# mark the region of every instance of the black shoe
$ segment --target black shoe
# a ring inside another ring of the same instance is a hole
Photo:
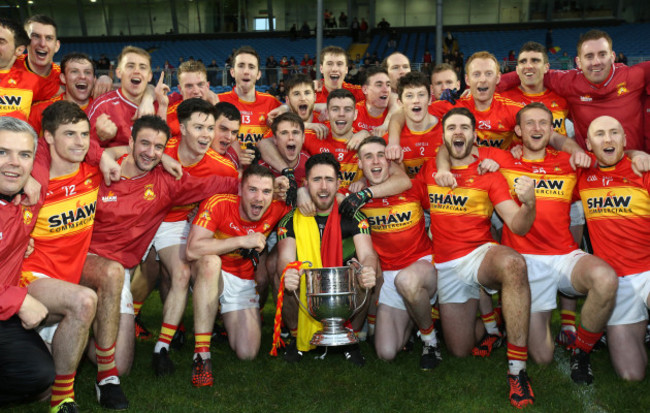
[[[409,353],[414,350],[413,349],[415,344],[415,334],[412,333],[409,338],[407,342],[402,349],[402,351]]]
[[[365,365],[365,359],[362,354],[360,348],[359,344],[353,344],[346,347],[343,353],[346,359],[353,364],[357,366],[361,367]]]
[[[116,376],[112,376],[105,379],[100,382],[103,384],[95,383],[97,399],[101,407],[112,410],[117,410],[119,411],[129,409],[129,403],[124,393],[121,388],[119,378]]]
[[[215,322],[211,339],[211,344],[216,344],[222,342],[227,342],[228,340],[228,336],[227,332],[222,324]]]
[[[170,375],[174,372],[175,368],[173,363],[169,357],[168,349],[164,348],[158,353],[153,353],[152,364],[154,371],[155,375],[159,377],[163,376]]]
[[[295,363],[300,362],[303,356],[303,353],[297,349],[297,339],[294,337],[290,337],[287,341],[286,349],[283,357],[286,362],[291,363]]]
[[[139,315],[135,317],[135,335],[137,339],[143,340],[147,340],[152,339],[153,335],[145,326],[140,317],[140,315]]]
[[[585,384],[590,385],[593,381],[593,377],[590,360],[590,354],[583,351],[577,348],[574,348],[570,358],[571,377],[574,382],[578,384]]]
[[[170,343],[170,347],[175,350],[177,351],[181,350],[184,345],[186,341],[186,337],[185,332],[186,331],[185,326],[181,323],[179,327],[176,331]]]
[[[79,413],[80,411],[79,407],[72,398],[67,398],[61,402],[61,403],[50,410],[51,413]]]
[[[420,360],[420,369],[426,371],[431,370],[438,366],[442,361],[441,353],[437,345],[433,345],[424,343]]]
[[[606,333],[603,333],[600,339],[597,341],[592,350],[592,352],[594,351],[598,351],[604,349],[608,347],[607,342],[607,338]]]

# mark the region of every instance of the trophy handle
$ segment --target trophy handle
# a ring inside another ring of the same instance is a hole
[[[360,274],[363,266],[356,258],[351,258],[347,263],[348,266],[354,267],[355,278],[354,279],[354,285],[356,286],[357,281],[356,280],[356,276]],[[369,289],[365,288],[365,295],[363,300],[360,306],[356,306],[356,291],[354,297],[354,302],[355,308],[354,312],[350,315],[350,319],[364,306],[368,296]]]
[[[363,308],[368,297],[369,290],[367,287],[365,290],[365,295],[363,300],[360,306],[356,307],[352,314],[351,314],[349,318],[352,318],[359,310]],[[355,295],[355,306],[356,304],[356,293]]]
[[[293,293],[294,296],[299,305],[307,314],[311,316],[308,309],[306,307],[301,301],[300,298],[297,293],[297,290],[294,290]],[[307,264],[307,265],[310,269],[313,265],[312,262],[308,261],[302,261],[302,264]]]

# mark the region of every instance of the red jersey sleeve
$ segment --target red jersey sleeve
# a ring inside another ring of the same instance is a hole
[[[238,179],[230,177],[217,176],[203,177],[194,177],[185,171],[180,181],[173,181],[177,184],[172,184],[173,190],[173,205],[178,206],[200,201],[214,194],[237,194],[238,190]],[[169,178],[174,179],[170,174]]]
[[[7,320],[18,312],[27,294],[27,289],[14,286],[2,285],[4,286],[0,286],[0,320]]]
[[[518,75],[515,70],[511,72],[505,73],[501,75],[500,80],[496,87],[496,91],[497,93],[512,89],[520,85],[521,82]]]

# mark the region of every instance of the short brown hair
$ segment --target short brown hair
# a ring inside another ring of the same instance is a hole
[[[126,55],[131,53],[139,55],[145,57],[148,61],[151,67],[151,55],[145,50],[141,48],[136,46],[128,45],[123,48],[117,59],[117,66],[119,67],[121,64],[123,59]]]
[[[577,46],[577,55],[580,56],[581,48],[584,43],[591,40],[598,40],[604,38],[608,43],[611,51],[613,48],[613,42],[611,37],[605,32],[601,30],[593,29],[581,35],[578,41]]]
[[[194,60],[189,60],[180,64],[177,70],[177,78],[180,84],[180,78],[183,73],[197,73],[195,72],[203,73],[207,77],[207,70],[204,64],[198,61]]]
[[[542,103],[538,102],[531,102],[518,111],[516,115],[516,124],[520,126],[521,126],[521,118],[523,114],[524,113],[529,110],[534,109],[539,109],[545,111],[551,119],[551,123],[553,120],[553,115],[551,111]]]
[[[297,125],[300,129],[303,134],[305,130],[304,121],[298,115],[292,112],[287,112],[282,114],[275,118],[271,126],[271,129],[274,136],[276,135],[278,126],[282,122],[288,122],[294,125]]]
[[[546,47],[539,43],[534,41],[530,41],[523,44],[518,53],[518,59],[521,54],[525,52],[537,52],[542,54],[544,63],[548,63],[548,56]]]
[[[468,59],[465,66],[465,73],[469,75],[470,71],[469,70],[470,65],[474,59],[491,59],[495,64],[497,72],[500,73],[500,66],[498,61],[495,56],[491,53],[487,51],[480,51],[471,55]]]
[[[348,65],[349,63],[347,53],[343,48],[336,46],[328,46],[324,48],[323,48],[320,53],[320,60],[321,64],[323,63],[325,55],[327,54],[342,55],[345,57],[345,64]]]
[[[252,55],[256,58],[258,70],[260,69],[260,57],[258,53],[254,48],[250,46],[244,45],[235,50],[232,55],[232,65],[234,68],[236,60],[236,57],[241,54],[248,54]]]

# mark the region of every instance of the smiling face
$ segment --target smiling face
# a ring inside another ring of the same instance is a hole
[[[292,167],[296,165],[304,140],[304,134],[298,124],[287,121],[281,121],[277,126],[275,137],[278,151],[287,164]]]
[[[15,40],[13,32],[7,28],[0,26],[0,70],[9,70],[18,56],[22,54],[24,50],[24,45],[16,48],[15,44]]]
[[[297,114],[304,122],[308,122],[313,112],[316,97],[314,91],[313,86],[309,84],[298,84],[291,88],[287,96],[287,101],[291,111]]]
[[[459,114],[454,114],[445,119],[443,126],[443,140],[451,157],[458,160],[462,160],[470,156],[472,151],[474,142],[476,138],[476,134],[471,122],[471,119],[466,116]]]
[[[75,102],[81,105],[87,104],[94,87],[95,79],[93,67],[92,63],[84,59],[85,60],[72,60],[67,63],[65,68],[65,72],[60,75],[61,83],[65,86],[66,94]]]
[[[307,178],[306,186],[311,199],[319,213],[326,213],[330,211],[334,202],[336,193],[339,187],[339,182],[336,171],[332,165],[324,164],[319,164],[312,167]]]
[[[606,38],[601,38],[594,40],[586,40],[581,46],[579,55],[576,58],[576,64],[582,71],[586,79],[591,82],[597,84],[603,82],[608,76],[611,70],[615,60],[615,54]]]
[[[214,116],[199,112],[194,112],[187,121],[181,124],[180,127],[182,137],[181,144],[194,156],[201,156],[205,154],[210,147],[215,135],[215,121]]]
[[[377,185],[386,181],[389,176],[389,163],[385,155],[385,146],[375,142],[364,144],[359,150],[358,155],[359,159],[358,162],[359,168],[363,169],[363,174],[370,183],[372,185]]]
[[[271,204],[273,199],[273,189],[274,183],[272,178],[267,176],[249,175],[246,180],[242,182],[241,187],[240,215],[243,219],[254,222],[260,220]]]
[[[53,26],[36,22],[32,22],[24,27],[30,39],[30,44],[28,47],[28,57],[30,65],[39,68],[50,68],[52,64],[54,56],[60,47],[60,43],[56,35],[56,30]]]
[[[221,155],[225,155],[226,152],[231,144],[237,140],[238,133],[240,125],[240,120],[231,120],[221,114],[215,123],[215,136],[211,146],[217,152]]]
[[[326,53],[323,58],[320,68],[323,78],[324,84],[327,90],[330,91],[341,88],[344,80],[348,72],[347,61],[345,54]]]
[[[543,85],[544,74],[548,73],[549,67],[549,63],[544,61],[544,54],[540,52],[530,51],[526,51],[521,53],[517,61],[516,71],[522,85],[532,88]]]
[[[15,132],[4,130],[0,130],[0,194],[11,196],[19,192],[24,186],[30,175],[33,165],[35,152],[34,143],[34,138],[27,133],[21,132]]]
[[[352,129],[353,123],[356,117],[357,113],[354,100],[349,98],[331,98],[327,107],[330,124],[332,130],[332,134],[337,137],[342,137],[348,134]]]
[[[128,53],[123,56],[119,65],[116,71],[117,76],[121,81],[121,90],[128,99],[137,103],[143,96],[148,83],[152,78],[152,73],[149,61],[145,56],[135,53]]]
[[[486,58],[476,58],[470,62],[466,76],[466,82],[469,86],[473,97],[476,102],[489,104],[495,92],[496,86],[500,79],[500,74],[496,63],[492,59]]]
[[[624,131],[619,121],[612,117],[608,116],[601,116],[592,121],[588,129],[588,138],[586,141],[587,149],[593,152],[601,166],[610,166],[614,165],[622,159],[624,155],[626,140]]]
[[[209,92],[209,83],[207,80],[205,73],[199,72],[184,72],[179,77],[179,83],[178,88],[184,100],[192,98],[197,98],[206,99]]]
[[[365,85],[362,86],[362,90],[366,97],[366,101],[373,107],[384,109],[388,107],[390,93],[391,91],[389,77],[384,73],[377,73],[368,79]]]
[[[547,111],[536,108],[524,110],[520,116],[520,124],[515,126],[515,131],[517,135],[521,137],[525,148],[532,152],[539,152],[545,149],[549,142],[553,130],[552,121],[552,117]]]
[[[83,161],[89,149],[90,135],[90,126],[88,120],[82,120],[76,123],[61,124],[55,131],[54,135],[47,131],[43,131],[44,138],[50,146],[50,151],[53,161],[72,163],[78,163]]]
[[[138,131],[136,138],[130,138],[129,144],[135,165],[139,173],[151,171],[160,161],[164,151],[167,141],[167,137],[164,132],[148,128],[143,128]]]

